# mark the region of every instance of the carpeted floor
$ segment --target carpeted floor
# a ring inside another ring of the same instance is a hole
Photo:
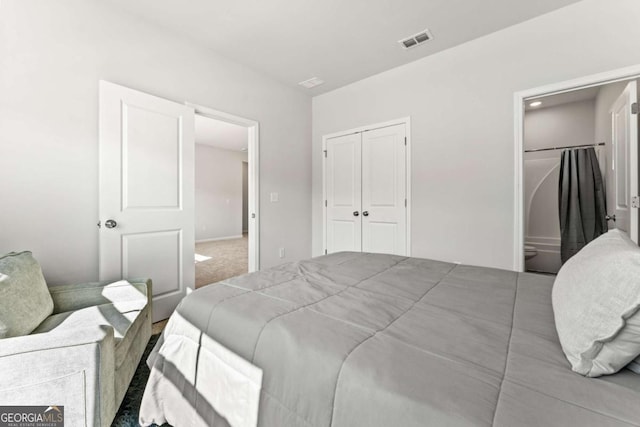
[[[210,257],[210,259],[196,263],[196,288],[220,281],[228,278],[247,273],[248,269],[248,235],[245,233],[242,238],[199,243],[196,244],[196,256]]]
[[[121,405],[112,423],[112,427],[139,427],[138,417],[143,394],[150,372],[146,364],[146,360],[156,342],[160,335],[156,334],[152,335],[134,375]],[[167,423],[162,427],[170,427]]]

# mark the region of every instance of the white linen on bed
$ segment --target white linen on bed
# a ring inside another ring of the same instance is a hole
[[[153,364],[140,411],[140,423],[144,425],[168,423],[178,425],[209,426],[211,416],[222,416],[231,427],[253,427],[257,425],[260,394],[262,383],[262,370],[242,358],[199,330],[178,313],[174,313],[163,332],[162,342],[155,357],[162,358],[163,364]],[[164,419],[158,419],[156,414],[164,414]],[[165,406],[163,401],[171,401]],[[212,409],[217,414],[212,415]]]

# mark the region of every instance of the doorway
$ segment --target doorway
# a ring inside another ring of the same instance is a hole
[[[194,162],[195,115],[205,116],[244,127],[247,133],[248,189],[248,204],[247,270],[251,272],[259,269],[259,130],[257,122],[196,105],[176,102],[105,81],[99,82],[99,217],[97,221],[99,237],[99,280],[116,280],[129,277],[150,277],[153,281],[153,322],[168,318],[184,295],[195,289]]]
[[[257,123],[241,118],[201,107],[195,106],[195,212],[194,216],[195,234],[195,287],[198,288],[258,269],[257,246]]]
[[[561,196],[561,183],[566,194],[567,184],[566,173],[560,182],[561,157],[568,163],[573,154],[591,156],[595,179],[601,176],[604,196],[594,200],[596,222],[602,230],[618,228],[626,232],[637,242],[638,210],[631,207],[631,199],[638,194],[638,116],[632,114],[638,91],[636,81],[640,75],[640,67],[633,67],[522,92],[515,94],[516,157],[515,162],[516,192],[514,254],[514,270],[556,273],[567,256],[567,252],[561,253],[561,237],[559,215],[561,203],[566,203]],[[627,106],[627,111],[621,112],[620,108],[620,102]]]

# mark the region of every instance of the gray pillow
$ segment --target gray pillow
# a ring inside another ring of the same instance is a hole
[[[10,253],[0,257],[0,338],[5,338],[30,334],[45,318],[53,313],[53,302],[39,265],[30,252],[26,251],[19,253]]]
[[[640,248],[635,244],[621,231],[614,229],[594,240],[566,262],[560,270],[553,286],[552,299],[556,327],[563,350],[574,371],[586,376],[593,377],[614,373],[623,368],[640,354],[640,253]]]

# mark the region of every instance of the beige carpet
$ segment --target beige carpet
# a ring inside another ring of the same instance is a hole
[[[245,233],[242,238],[199,243],[196,244],[196,257],[201,256],[211,257],[211,259],[196,263],[196,288],[220,281],[228,278],[247,273],[248,269],[248,235]]]

